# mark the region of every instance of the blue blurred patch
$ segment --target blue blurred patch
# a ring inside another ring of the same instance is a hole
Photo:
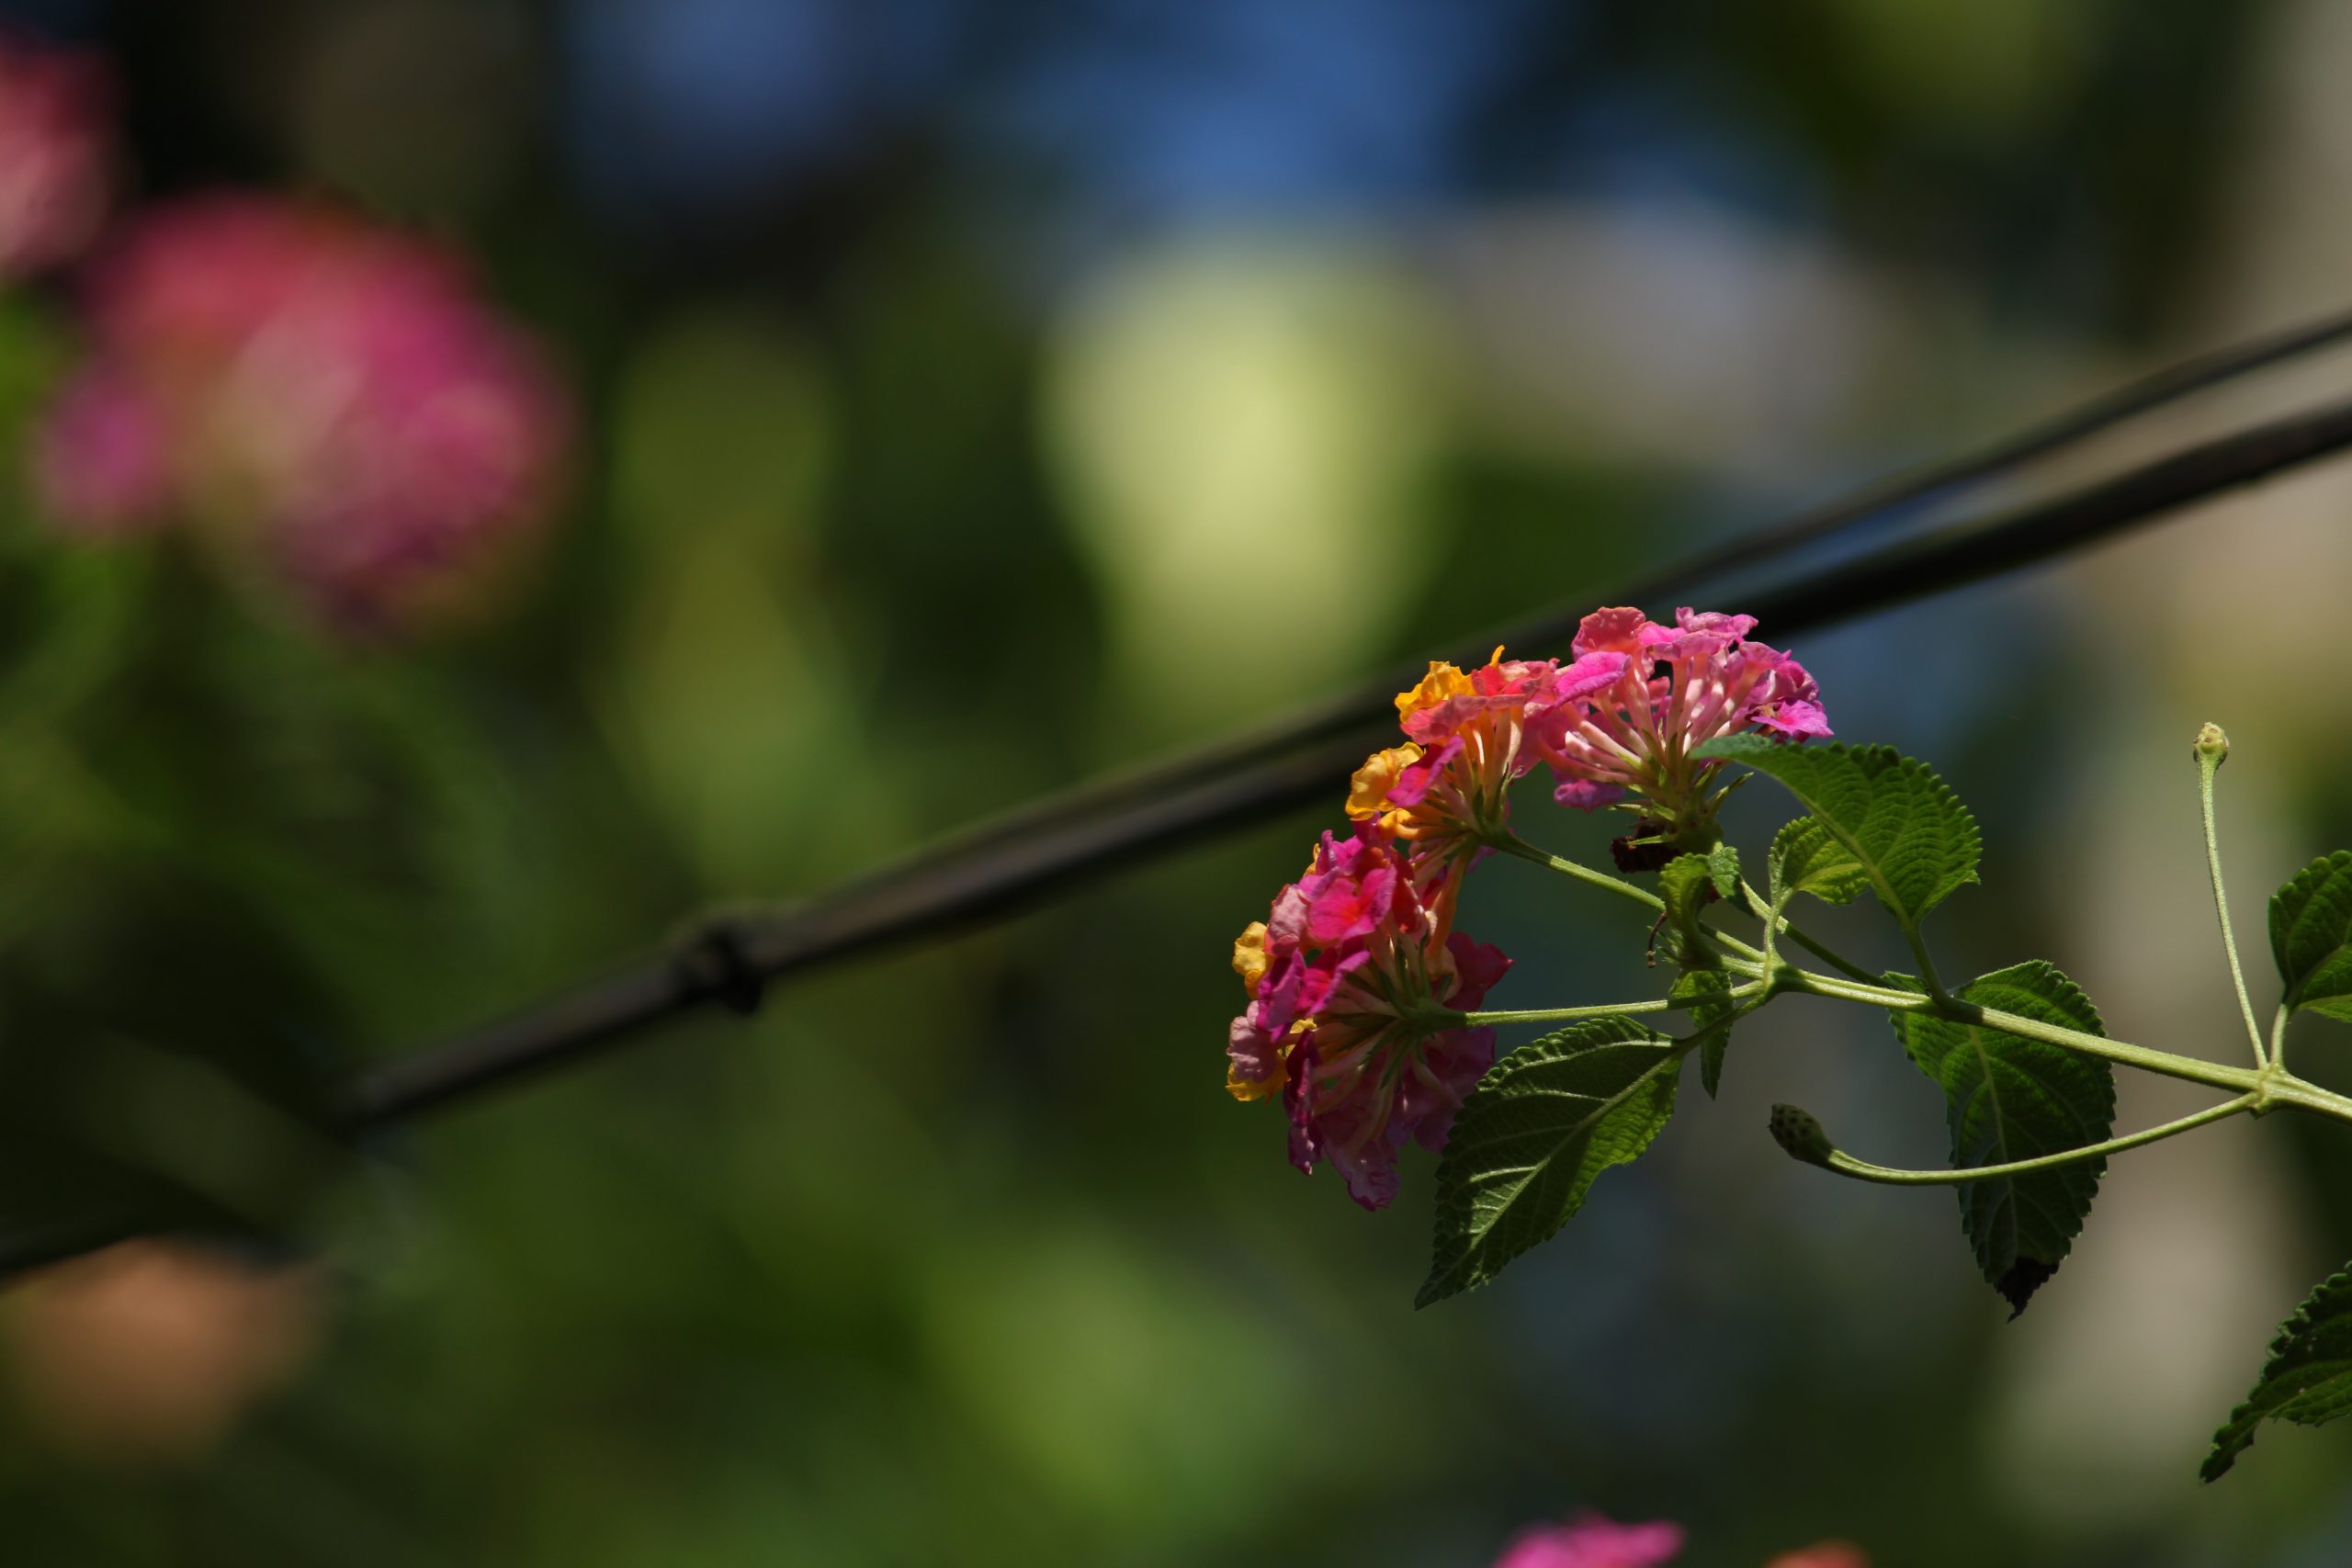
[[[1130,0],[1091,0],[1075,7],[1007,85],[997,122],[1018,143],[1070,171],[1134,218],[1162,219],[1297,208],[1350,208],[1409,200],[1446,189],[1459,175],[1457,151],[1478,103],[1513,62],[1515,44],[1538,9],[1530,0],[1466,6],[1442,0],[1207,0],[1177,7]]]
[[[844,157],[938,88],[956,55],[957,7],[940,0],[575,0],[563,24],[564,141],[578,181],[589,199],[616,218],[649,225],[716,217],[768,204]]]

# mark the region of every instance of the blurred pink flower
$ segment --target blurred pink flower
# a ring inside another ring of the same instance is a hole
[[[87,294],[96,355],[50,410],[39,456],[42,490],[65,524],[107,530],[159,509],[195,524],[297,590],[315,613],[348,632],[393,631],[464,595],[497,560],[538,530],[551,506],[570,421],[565,400],[530,346],[479,302],[456,260],[423,243],[329,210],[265,197],[221,195],[164,208],[139,220],[93,267]]]
[[[1657,1568],[1675,1560],[1684,1545],[1684,1532],[1679,1525],[1665,1521],[1622,1526],[1590,1514],[1565,1525],[1533,1527],[1514,1539],[1492,1568]]]
[[[42,49],[0,32],[0,280],[26,276],[71,258],[94,239],[106,214],[113,158],[111,80],[104,63],[85,53]]]
[[[1775,1557],[1765,1568],[1870,1568],[1869,1560],[1860,1549],[1849,1543],[1838,1541],[1827,1541]]]
[[[84,367],[65,382],[51,402],[40,434],[42,448],[35,477],[46,510],[93,534],[129,533],[159,522],[169,493],[165,430],[161,412],[143,389],[116,365],[101,361]]]

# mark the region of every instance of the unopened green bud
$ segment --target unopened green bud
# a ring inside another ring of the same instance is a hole
[[[1792,1158],[1827,1168],[1835,1147],[1817,1120],[1803,1109],[1785,1104],[1775,1104],[1771,1111],[1770,1124],[1772,1136]]]
[[[2209,722],[2202,726],[2194,743],[2195,753],[2202,761],[2210,761],[2216,768],[2228,758],[2229,743],[2225,733],[2218,725]]]

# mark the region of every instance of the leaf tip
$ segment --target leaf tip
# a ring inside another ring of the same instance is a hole
[[[2020,1258],[1995,1281],[1995,1288],[2012,1307],[2009,1321],[2013,1322],[2023,1313],[2035,1292],[2055,1274],[2059,1264],[2036,1258]]]

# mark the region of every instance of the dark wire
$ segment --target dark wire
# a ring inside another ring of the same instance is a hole
[[[727,979],[673,957],[650,960],[521,1013],[377,1067],[356,1080],[347,1103],[351,1124],[362,1131],[385,1126],[518,1077],[589,1055],[645,1026],[712,1000],[740,999],[743,974],[765,981],[1012,912],[1066,885],[1318,798],[1334,799],[1370,740],[1364,730],[1393,714],[1384,695],[1382,709],[1329,732],[1319,729],[1291,752],[1227,765],[1108,809],[1024,815],[1022,831],[988,829],[866,876],[806,904],[705,931],[729,951]],[[1993,517],[1968,519],[1744,595],[1740,605],[1780,637],[1838,624],[2064,554],[2177,509],[2352,445],[2352,401],[2265,423],[2169,456],[2056,498]],[[1521,646],[1564,643],[1576,617],[1566,611],[1548,621],[1554,636],[1521,637]]]

